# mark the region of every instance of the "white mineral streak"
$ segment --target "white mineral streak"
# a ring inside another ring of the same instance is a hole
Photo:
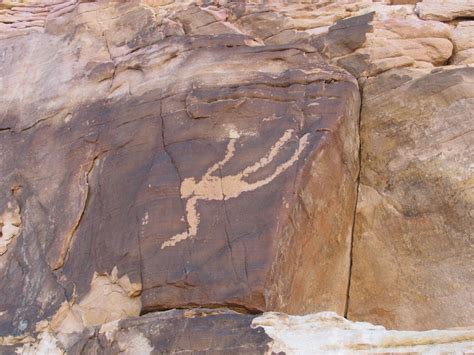
[[[290,158],[286,161],[276,167],[272,174],[267,177],[252,183],[248,183],[244,179],[270,164],[280,152],[285,145],[289,142],[294,134],[293,129],[288,129],[284,133],[270,149],[266,155],[252,165],[247,167],[242,171],[235,175],[222,176],[213,174],[219,171],[225,164],[231,160],[235,153],[235,149],[236,139],[230,139],[223,159],[211,166],[203,176],[197,181],[193,178],[188,178],[184,179],[181,185],[181,198],[186,201],[186,219],[188,226],[188,230],[173,236],[161,244],[161,249],[175,245],[179,242],[196,236],[200,220],[200,216],[197,210],[197,202],[200,200],[212,201],[213,200],[225,200],[236,198],[245,192],[253,191],[269,183],[289,168],[298,160],[301,153],[308,144],[308,134],[301,137],[298,141],[298,146]]]
[[[16,354],[29,355],[61,355],[65,353],[58,345],[58,341],[52,334],[48,332],[44,332],[39,335],[36,343],[26,344],[20,348],[16,349]]]
[[[278,353],[283,351],[287,354],[358,354],[405,353],[438,354],[442,353],[457,354],[474,354],[474,329],[463,329],[415,331],[387,330],[383,327],[363,322],[352,322],[332,312],[324,312],[302,316],[292,316],[280,313],[268,312],[254,319],[252,323],[252,328],[263,327],[265,331],[273,340],[269,353]]]

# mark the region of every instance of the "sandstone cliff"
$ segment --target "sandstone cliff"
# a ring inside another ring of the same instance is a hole
[[[195,352],[214,353],[429,352],[471,351],[474,345],[474,231],[474,6],[469,0],[377,1],[364,0],[248,1],[176,1],[170,0],[114,1],[0,1],[0,345],[4,353],[152,353]]]

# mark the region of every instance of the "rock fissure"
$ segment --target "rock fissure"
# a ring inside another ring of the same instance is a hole
[[[346,293],[346,298],[344,310],[344,316],[347,320],[348,318],[350,302],[350,296],[352,276],[352,271],[354,254],[354,243],[357,211],[359,200],[359,194],[360,182],[362,167],[362,161],[361,163],[362,156],[361,135],[360,137],[362,112],[363,104],[362,106],[363,98],[363,89],[359,84],[360,106],[357,119],[358,133],[358,140],[359,144],[358,149],[358,173],[356,179],[356,191],[354,208],[353,213],[353,221],[351,231],[350,245],[349,258],[349,262],[348,279]]]
[[[84,201],[79,216],[76,221],[71,230],[68,234],[65,240],[61,253],[59,260],[53,265],[52,270],[55,271],[63,267],[67,260],[74,237],[83,219],[90,200],[91,189],[90,184],[90,177],[95,166],[100,157],[107,152],[105,151],[97,155],[92,159],[90,164],[85,173],[85,185],[86,185]]]
[[[0,3],[0,134],[0,166],[0,310],[0,334],[24,334],[0,339],[6,350],[27,353],[171,353],[185,350],[257,353],[310,353],[315,350],[406,352],[460,352],[474,342],[469,330],[397,332],[353,321],[367,321],[394,329],[427,329],[471,326],[473,313],[472,250],[472,138],[473,86],[472,5],[466,0],[453,3],[440,0],[326,1],[260,3],[159,0],[112,2],[49,0],[42,2]],[[22,211],[10,207],[12,186],[25,186],[13,195]],[[268,309],[286,313],[262,313]]]

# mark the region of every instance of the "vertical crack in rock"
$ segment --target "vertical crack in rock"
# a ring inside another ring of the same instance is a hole
[[[82,221],[89,203],[90,197],[90,177],[95,165],[101,154],[94,156],[86,172],[85,177],[85,195],[84,202],[82,207],[81,212],[76,222],[67,236],[62,249],[60,257],[57,263],[53,266],[53,270],[57,270],[63,267],[68,258],[73,239],[74,236],[79,226]]]
[[[357,211],[359,191],[360,182],[361,166],[361,139],[360,132],[361,122],[363,93],[363,89],[359,84],[360,102],[359,112],[358,119],[358,149],[358,174],[356,180],[356,189],[354,209],[353,216],[353,223],[352,227],[350,245],[349,258],[349,262],[348,281],[346,293],[346,301],[344,311],[344,317],[347,318],[348,316],[350,297],[350,292],[352,275],[353,257],[354,237]]]
[[[183,213],[185,216],[186,214],[186,207],[182,198],[181,193],[182,186],[183,182],[183,179],[176,163],[170,152],[167,149],[166,143],[165,142],[164,123],[164,119],[162,113],[162,101],[160,102],[159,111],[159,115],[161,122],[161,134],[163,150],[165,152],[174,168],[179,179],[180,183],[180,203],[182,207]],[[190,225],[188,219],[185,218],[186,226],[186,232],[189,236],[190,230]]]

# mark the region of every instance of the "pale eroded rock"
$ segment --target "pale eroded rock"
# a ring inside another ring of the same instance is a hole
[[[361,139],[362,163],[353,252],[353,263],[348,315],[350,319],[382,323],[391,328],[416,329],[441,328],[471,325],[474,314],[474,290],[473,275],[474,197],[473,193],[474,157],[473,111],[474,107],[474,68],[450,66],[434,70],[396,69],[368,80],[363,89],[363,103],[361,119]]]
[[[31,350],[40,351],[44,349],[54,354],[65,351],[69,354],[82,353],[113,353],[136,354],[174,353],[249,354],[346,354],[443,353],[467,353],[474,348],[474,329],[434,330],[421,332],[411,331],[390,331],[383,327],[361,322],[351,322],[331,312],[326,312],[301,316],[290,316],[280,313],[265,313],[261,315],[244,315],[222,309],[197,309],[195,310],[176,310],[151,314],[140,317],[105,324],[98,328],[89,328],[80,334],[70,334],[60,340],[48,333],[42,333],[39,339],[28,344],[12,346],[17,352],[29,354]]]
[[[456,18],[462,17],[463,18],[474,17],[474,3],[470,0],[424,0],[416,5],[416,11],[421,19],[429,20],[450,21]]]
[[[453,56],[450,60],[451,64],[474,64],[474,21],[464,21],[458,23],[456,27],[452,33],[452,39],[454,46],[455,51]]]
[[[354,31],[366,31],[365,38],[358,46],[349,47],[344,51],[331,51],[331,46],[327,47],[326,52],[332,62],[347,69],[357,77],[377,75],[392,68],[403,67],[431,67],[445,64],[452,55],[453,46],[450,40],[451,30],[449,25],[436,21],[422,21],[413,12],[413,5],[390,6],[386,5],[373,6],[359,11],[367,14],[343,20],[330,28],[326,42],[330,44],[333,36],[336,36],[336,43],[340,42],[339,38],[349,38],[354,35]],[[364,21],[367,25],[364,28]]]
[[[20,231],[21,219],[20,212],[19,208],[16,203],[8,200],[6,207],[3,212],[0,216],[0,257],[7,252],[9,244],[12,243],[14,238],[18,235]]]

